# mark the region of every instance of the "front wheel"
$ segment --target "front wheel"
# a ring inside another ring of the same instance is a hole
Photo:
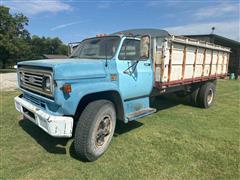
[[[94,161],[104,154],[110,144],[111,140],[113,136],[116,124],[116,114],[115,109],[113,103],[107,100],[99,100],[89,103],[82,113],[77,124],[75,134],[74,147],[76,152],[79,157],[85,160],[90,161]]]

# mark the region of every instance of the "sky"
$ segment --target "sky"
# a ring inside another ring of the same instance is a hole
[[[94,36],[101,33],[111,33],[123,30],[137,28],[152,28],[165,29],[171,34],[175,35],[194,34],[211,34],[211,27],[215,27],[214,33],[240,42],[240,1],[238,0],[184,0],[135,0],[112,0],[108,1],[84,0],[0,0],[0,4],[11,8],[11,13],[22,13],[29,18],[29,24],[27,28],[32,35],[52,37],[59,37],[65,43],[80,41],[85,38]]]

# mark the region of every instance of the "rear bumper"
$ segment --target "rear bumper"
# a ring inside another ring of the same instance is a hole
[[[19,97],[15,97],[14,99],[15,101],[15,105],[16,109],[20,112],[27,118],[33,122],[42,129],[50,135],[56,137],[71,137],[72,135],[73,123],[73,119],[72,117],[62,116],[57,116],[51,115],[45,111],[30,103],[23,98]]]

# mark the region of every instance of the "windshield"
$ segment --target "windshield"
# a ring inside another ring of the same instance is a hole
[[[110,36],[106,37],[99,37],[95,38],[87,39],[81,42],[78,46],[74,51],[70,57],[72,58],[76,58],[95,59],[111,59],[115,54],[120,41],[120,37],[114,36]]]

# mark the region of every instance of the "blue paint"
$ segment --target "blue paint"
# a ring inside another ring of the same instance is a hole
[[[148,96],[151,92],[153,85],[154,76],[152,66],[146,66],[145,63],[151,63],[151,60],[149,59],[146,61],[139,61],[135,68],[134,66],[129,70],[131,71],[135,71],[131,74],[125,74],[124,71],[125,70],[134,63],[136,63],[136,61],[126,60],[119,60],[117,57],[117,70],[119,77],[119,88],[121,92],[124,99],[126,99],[140,96],[148,94]],[[122,38],[122,42],[120,43],[123,43],[126,38]],[[119,48],[118,53],[118,55],[120,50]]]
[[[57,86],[56,86],[54,94],[54,99],[52,100],[37,94],[24,90],[24,96],[28,94],[34,98],[42,101],[45,106],[45,110],[51,114],[58,115],[74,116],[77,110],[78,105],[81,99],[85,96],[93,93],[111,91],[117,92],[121,98],[126,123],[127,121],[126,114],[150,107],[149,106],[149,97],[153,86],[154,80],[153,69],[151,59],[144,61],[139,61],[136,66],[128,69],[135,72],[128,74],[124,73],[124,71],[137,61],[126,60],[120,60],[118,57],[122,44],[127,37],[122,37],[121,41],[117,49],[115,56],[111,59],[107,60],[107,67],[106,64],[106,60],[94,59],[73,59],[43,60],[27,61],[21,62],[17,65],[26,65],[42,67],[50,67],[53,71],[53,78]],[[68,95],[64,94],[61,88],[66,83],[71,84],[72,92]],[[111,74],[117,74],[117,80],[111,80]],[[39,108],[43,108],[40,105]]]

